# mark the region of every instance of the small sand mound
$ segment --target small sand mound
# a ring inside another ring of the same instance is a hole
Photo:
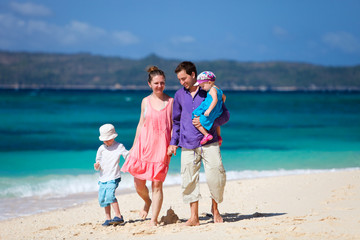
[[[166,216],[162,216],[160,221],[161,222],[159,223],[164,225],[177,223],[179,220],[179,218],[171,208],[170,207],[167,211],[167,215]]]

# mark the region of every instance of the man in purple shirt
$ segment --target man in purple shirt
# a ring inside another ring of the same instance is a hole
[[[201,197],[199,186],[199,174],[202,161],[203,163],[206,177],[212,200],[212,205],[211,210],[215,223],[224,222],[218,210],[218,203],[223,202],[223,194],[226,181],[226,176],[221,157],[216,127],[224,124],[229,120],[230,116],[229,112],[223,104],[223,114],[216,119],[209,133],[213,135],[213,139],[209,141],[204,145],[199,144],[204,135],[196,128],[200,123],[198,118],[192,119],[192,112],[203,102],[206,97],[207,93],[198,86],[193,86],[196,82],[197,74],[196,66],[191,62],[186,61],[179,64],[175,70],[180,83],[183,87],[176,92],[174,97],[173,112],[173,132],[168,151],[168,155],[175,154],[178,147],[181,147],[181,165],[182,187],[182,193],[184,202],[190,204],[191,216],[185,225],[192,226],[199,226],[198,204]]]

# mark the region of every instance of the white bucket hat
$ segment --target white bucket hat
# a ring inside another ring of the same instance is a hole
[[[100,134],[99,138],[101,142],[102,141],[107,141],[113,139],[115,139],[118,135],[115,130],[114,126],[111,124],[104,124],[99,128]]]

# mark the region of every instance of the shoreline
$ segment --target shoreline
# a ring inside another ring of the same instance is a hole
[[[148,221],[151,211],[146,221],[139,220],[138,210],[144,205],[136,193],[117,194],[121,211],[126,221],[123,226],[109,227],[101,227],[105,215],[95,199],[73,207],[60,209],[49,212],[0,221],[0,239],[67,239],[71,238],[84,239],[118,239],[124,237],[131,239],[142,237],[142,239],[183,239],[191,235],[193,239],[332,239],[360,239],[359,225],[360,221],[360,170],[340,171],[238,180],[227,181],[224,195],[224,202],[218,206],[225,222],[220,224],[214,224],[211,219],[209,194],[206,184],[202,182],[200,190],[202,195],[199,205],[200,227],[186,227],[182,224],[190,215],[188,204],[182,203],[180,185],[164,187],[164,202],[159,217],[164,216],[169,208],[173,209],[180,219],[180,223],[171,224],[157,227],[148,227]]]
[[[97,199],[97,190],[91,191],[67,194],[63,196],[56,195],[51,195],[37,196],[4,198],[0,200],[1,205],[0,210],[0,222],[21,217],[26,217],[38,214],[74,207]],[[243,172],[241,176],[237,171],[227,171],[227,182],[252,180],[259,179],[264,179],[280,177],[317,174],[321,173],[344,172],[360,171],[360,168],[343,168],[341,169],[306,169],[284,170],[252,171],[248,170]],[[124,174],[122,183],[116,191],[116,195],[120,197],[127,194],[136,192],[131,181],[133,180],[126,177],[132,177],[128,174]],[[181,180],[179,175],[171,176],[169,174],[164,183],[164,188],[173,187],[179,187]],[[202,170],[200,173],[200,184],[205,184],[205,175]],[[151,185],[148,181],[147,184],[148,188],[151,189]]]
[[[103,86],[87,85],[89,86],[67,85],[60,86],[54,85],[55,86],[49,85],[22,85],[22,86],[14,84],[6,85],[0,85],[0,90],[17,91],[147,91],[149,90],[147,86],[130,85],[126,86]],[[226,91],[243,92],[282,92],[286,93],[307,92],[313,93],[324,92],[335,92],[356,93],[360,93],[360,87],[347,86],[331,87],[321,88],[323,87],[304,87],[284,86],[278,87],[256,86],[240,86],[224,87],[221,88]],[[166,86],[166,90],[175,91],[182,87],[178,85],[170,85]]]

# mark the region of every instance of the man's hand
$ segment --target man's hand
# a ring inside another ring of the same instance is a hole
[[[199,117],[196,117],[192,120],[192,124],[197,128],[201,126],[200,122]]]
[[[169,156],[172,156],[173,153],[176,157],[176,151],[178,147],[174,145],[169,145],[167,153]]]

